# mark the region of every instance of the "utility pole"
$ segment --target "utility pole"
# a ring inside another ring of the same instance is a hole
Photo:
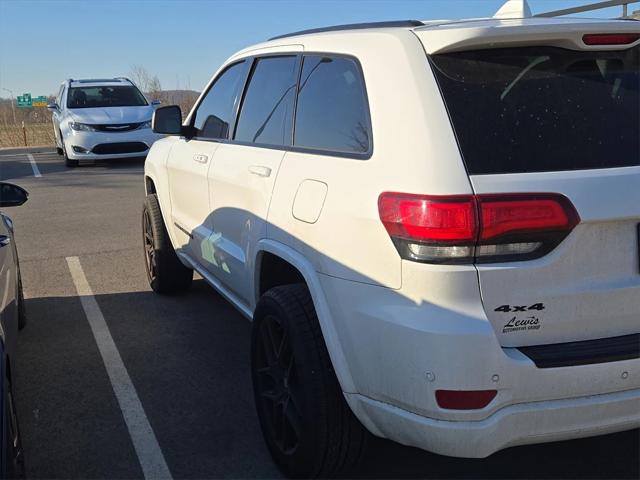
[[[12,110],[13,120],[14,125],[17,124],[15,110],[15,96],[12,91],[6,88],[2,88],[2,90],[9,92],[11,96],[11,106]]]

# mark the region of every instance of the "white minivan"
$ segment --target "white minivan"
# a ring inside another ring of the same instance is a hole
[[[111,160],[120,158],[145,157],[153,142],[162,137],[151,130],[151,119],[155,106],[160,102],[149,102],[133,82],[125,78],[108,79],[69,79],[62,83],[55,101],[47,107],[52,113],[52,120],[57,152],[64,157],[66,166],[75,167],[82,161]]]
[[[640,427],[640,23],[632,21],[516,17],[503,14],[497,18],[456,21],[413,21],[341,26],[283,36],[235,53],[216,73],[183,124],[179,107],[169,106],[155,111],[154,130],[170,136],[154,143],[146,162],[143,225],[146,268],[151,287],[162,295],[187,290],[195,270],[253,322],[251,365],[257,410],[266,443],[281,469],[291,476],[327,476],[346,471],[361,455],[368,433],[444,455],[482,458],[506,447],[604,434]]]

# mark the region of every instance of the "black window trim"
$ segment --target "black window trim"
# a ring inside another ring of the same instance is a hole
[[[194,140],[236,145],[314,155],[321,155],[348,159],[367,160],[372,157],[374,148],[372,123],[368,93],[361,63],[357,57],[348,54],[318,51],[290,52],[285,51],[252,55],[238,59],[226,65],[211,83],[205,94],[201,96],[200,100],[190,115],[190,122],[188,126],[191,131],[195,131],[194,126],[198,108],[210,90],[221,76],[231,67],[242,62],[248,62],[248,66],[245,70],[241,92],[240,99],[234,107],[229,139],[220,139],[206,138],[195,136],[187,140]],[[365,111],[365,118],[369,132],[369,147],[367,152],[353,152],[297,146],[293,145],[295,138],[295,130],[300,78],[302,72],[303,60],[305,56],[323,56],[333,58],[343,58],[353,61],[356,65],[362,86]],[[270,57],[296,57],[297,67],[297,82],[294,100],[294,109],[292,117],[293,126],[291,130],[292,134],[291,145],[275,145],[234,140],[240,112],[248,89],[249,80],[258,60]]]

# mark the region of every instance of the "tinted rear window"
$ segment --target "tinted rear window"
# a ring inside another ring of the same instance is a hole
[[[334,58],[327,56],[306,55],[304,60],[299,90],[296,116],[294,145],[304,147],[339,152],[363,154],[371,149],[371,136],[368,109],[362,75],[356,62],[347,58]]]
[[[236,140],[254,143],[274,145],[290,145],[291,141],[293,122],[293,108],[297,75],[297,58],[293,56],[271,57],[258,59],[254,67],[244,99],[235,135]]]
[[[497,49],[434,55],[431,59],[469,174],[514,173],[605,168],[640,165],[640,47],[614,52],[582,52],[550,47],[530,47],[526,48]]]

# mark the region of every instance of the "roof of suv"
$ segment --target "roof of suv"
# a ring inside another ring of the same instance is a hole
[[[274,37],[268,41],[248,48],[237,53],[234,57],[259,48],[289,45],[298,39],[350,35],[358,35],[375,32],[396,33],[413,32],[421,38],[428,53],[436,53],[510,42],[515,46],[522,39],[524,44],[543,41],[552,45],[563,46],[570,48],[585,48],[577,40],[585,33],[601,33],[640,32],[640,23],[632,19],[595,19],[571,17],[528,17],[526,18],[487,18],[452,20],[428,20],[424,21],[410,20],[341,25],[301,31]],[[518,41],[513,42],[514,36],[518,36]]]

